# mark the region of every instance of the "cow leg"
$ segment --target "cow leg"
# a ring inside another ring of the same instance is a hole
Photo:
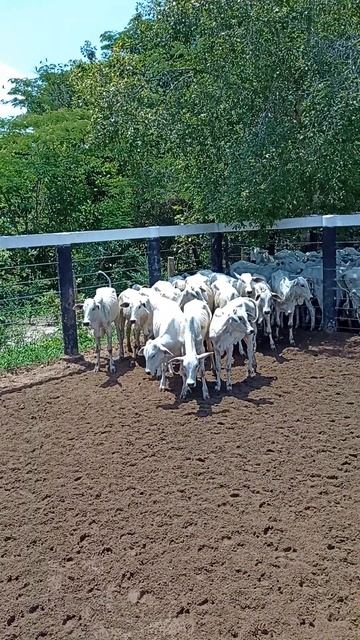
[[[257,364],[254,349],[254,336],[252,335],[248,335],[244,337],[247,346],[248,360],[248,376],[251,377],[255,376]]]
[[[100,336],[95,336],[96,344],[96,359],[94,369],[95,372],[98,372],[100,367],[100,356],[101,344],[101,340]]]
[[[133,352],[133,358],[135,361],[138,352],[140,348],[140,328],[138,327],[134,327],[133,330],[134,341]]]
[[[296,317],[295,324],[295,328],[298,329],[300,325],[300,310],[298,305],[295,310],[295,319]]]
[[[227,391],[231,391],[232,389],[231,372],[233,356],[233,345],[232,345],[226,349],[226,385]]]
[[[112,348],[112,327],[110,324],[110,328],[109,326],[106,331],[107,335],[107,344],[109,356],[109,364],[108,368],[110,373],[115,373],[116,369],[114,364]]]
[[[126,334],[127,346],[127,350],[129,354],[132,352],[131,337],[131,325],[129,321],[127,319],[126,324]]]
[[[241,341],[240,339],[238,343],[239,351],[240,356],[245,356],[245,354],[242,344],[242,339]]]
[[[122,344],[120,326],[119,321],[118,319],[115,323],[117,338],[119,346],[119,359],[121,356],[121,346]]]
[[[210,398],[208,389],[205,376],[205,363],[203,359],[200,366],[200,372],[202,384],[202,390],[203,398],[204,400]]]
[[[206,346],[206,350],[211,353],[210,359],[211,361],[211,369],[214,375],[216,373],[216,369],[215,360],[213,353],[213,346],[209,338],[206,338],[205,341]]]
[[[215,358],[216,380],[215,389],[216,391],[220,391],[221,387],[221,356],[219,352],[220,351],[215,350],[214,352]]]
[[[314,307],[310,301],[305,300],[305,304],[309,312],[310,316],[310,329],[311,331],[314,330],[315,326],[315,311]]]
[[[124,358],[124,351],[123,344],[124,338],[125,324],[125,320],[124,316],[122,312],[120,312],[119,327],[119,333],[118,337],[119,341],[119,359]]]
[[[274,351],[276,349],[272,334],[271,324],[270,315],[266,315],[264,319],[265,329],[265,334],[268,335],[270,344],[270,348]]]
[[[165,362],[164,361],[161,365],[161,379],[159,389],[160,387],[160,391],[163,391],[167,389],[168,388],[167,383],[166,377],[167,363]]]
[[[182,388],[180,396],[181,399],[185,399],[189,391],[189,389],[186,383],[186,379],[187,377],[182,364],[180,364],[180,373],[182,377]]]
[[[291,312],[290,312],[288,320],[289,336],[289,341],[290,345],[294,346],[295,344],[294,338],[293,335],[293,324],[294,314],[294,310]]]
[[[278,341],[279,338],[280,318],[280,311],[276,306],[275,311],[275,336]]]

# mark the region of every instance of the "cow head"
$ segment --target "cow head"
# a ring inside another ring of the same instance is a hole
[[[196,378],[198,369],[204,359],[212,354],[212,352],[207,352],[199,355],[195,353],[190,354],[186,354],[182,356],[174,358],[169,362],[180,362],[185,373],[186,377],[186,383],[189,388],[194,388],[196,385]]]
[[[169,360],[169,357],[174,357],[172,353],[163,345],[161,343],[158,338],[154,339],[151,339],[147,341],[146,345],[139,350],[138,355],[144,355],[146,364],[145,370],[148,375],[156,376],[161,369],[161,365]]]

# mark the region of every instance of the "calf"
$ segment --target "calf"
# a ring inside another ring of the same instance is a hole
[[[211,312],[206,302],[195,299],[184,305],[184,316],[185,320],[184,335],[185,355],[176,357],[173,360],[181,363],[181,373],[183,380],[183,384],[180,398],[184,399],[191,388],[196,387],[196,379],[198,370],[201,377],[203,398],[208,400],[209,394],[205,376],[205,366],[204,361],[206,357],[213,354],[204,351],[204,341],[208,339],[208,335],[211,319]]]
[[[360,267],[354,267],[344,271],[340,276],[338,280],[338,284],[342,290],[344,290],[346,294],[346,299],[347,307],[349,307],[351,302],[356,314],[357,319],[360,320]]]
[[[293,334],[293,322],[295,307],[301,305],[305,302],[310,314],[311,322],[310,330],[313,330],[315,325],[315,311],[311,301],[311,292],[306,279],[300,276],[290,280],[285,272],[278,270],[272,276],[272,290],[277,294],[275,300],[275,312],[276,338],[278,339],[279,335],[280,321],[280,315],[283,313],[288,316],[289,340],[291,345],[295,345]]]
[[[265,334],[268,335],[271,349],[275,351],[275,345],[272,334],[271,322],[272,300],[280,300],[276,294],[272,292],[270,286],[260,277],[254,276],[254,283],[255,297],[258,309],[258,324],[263,323]]]
[[[145,372],[154,376],[161,373],[160,390],[166,390],[166,371],[170,359],[182,355],[184,346],[184,330],[185,322],[184,315],[176,302],[154,295],[151,300],[153,311],[153,331],[154,339],[149,339],[144,347],[139,350],[139,355],[144,355],[146,363]]]
[[[258,316],[257,305],[252,299],[239,297],[227,303],[223,308],[216,309],[210,324],[209,337],[213,345],[215,358],[216,378],[215,390],[220,390],[221,386],[221,357],[224,352],[226,353],[226,365],[227,379],[226,384],[227,390],[232,390],[231,373],[233,350],[234,345],[244,339],[247,345],[248,361],[248,375],[255,376],[256,362],[254,351],[254,342],[255,328]]]
[[[127,346],[128,351],[132,353],[134,361],[140,347],[140,334],[142,331],[145,343],[152,332],[152,311],[148,303],[148,296],[141,290],[136,290],[128,288],[119,295],[120,319],[119,325],[120,327],[120,357],[124,357],[123,344],[125,328],[126,326]],[[130,335],[133,328],[134,342],[132,348],[131,344]]]
[[[115,324],[118,339],[120,344],[119,315],[119,308],[117,294],[114,288],[112,288],[110,278],[100,270],[98,273],[105,276],[110,286],[97,288],[94,298],[88,298],[82,303],[77,303],[73,309],[84,309],[83,326],[90,327],[93,331],[96,343],[96,361],[94,371],[99,372],[100,362],[101,339],[106,333],[109,358],[109,371],[114,374],[115,368],[112,352],[112,324]]]

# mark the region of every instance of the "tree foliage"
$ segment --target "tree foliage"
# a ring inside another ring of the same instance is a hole
[[[40,65],[35,78],[13,80],[12,102],[25,108],[27,114],[3,125],[0,140],[0,199],[2,232],[37,231],[206,220],[233,222],[252,220],[265,226],[277,218],[312,213],[352,212],[358,208],[360,192],[359,172],[360,86],[359,32],[360,12],[357,0],[160,0],[144,1],[123,32],[107,31],[101,37],[101,56],[97,59],[96,48],[87,40],[81,49],[84,59],[64,65]]]

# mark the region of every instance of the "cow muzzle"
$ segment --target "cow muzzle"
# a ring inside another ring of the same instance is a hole
[[[86,321],[83,321],[83,325],[84,327],[88,327],[90,326],[90,322]]]
[[[136,324],[136,320],[132,319],[130,319],[130,325],[134,326]]]

